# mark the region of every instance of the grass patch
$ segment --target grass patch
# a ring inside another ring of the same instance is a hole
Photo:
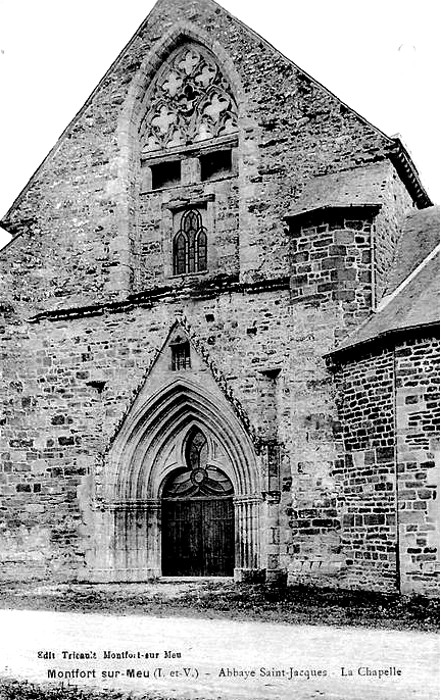
[[[99,613],[117,615],[139,614],[157,616],[170,616],[175,615],[196,617],[240,619],[292,624],[348,626],[429,631],[438,631],[439,601],[421,596],[410,597],[393,594],[315,588],[303,586],[293,587],[270,587],[262,585],[235,585],[231,583],[205,583],[171,584],[80,584],[37,587],[35,583],[6,585],[0,584],[0,607],[4,608]]]

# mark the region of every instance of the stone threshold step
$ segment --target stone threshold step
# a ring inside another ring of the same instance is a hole
[[[234,577],[214,576],[204,576],[206,577],[198,576],[163,576],[158,579],[158,583],[202,583],[206,582],[223,583],[227,583],[234,582]]]

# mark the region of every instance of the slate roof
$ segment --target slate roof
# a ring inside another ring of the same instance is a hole
[[[331,355],[333,355],[358,345],[381,339],[396,332],[425,327],[439,323],[439,252],[415,276],[382,310],[374,314],[354,332],[347,337]]]
[[[399,242],[392,269],[389,275],[385,295],[390,294],[404,281],[438,244],[439,236],[440,211],[439,206],[433,206],[428,208],[414,211],[407,217],[401,238]]]

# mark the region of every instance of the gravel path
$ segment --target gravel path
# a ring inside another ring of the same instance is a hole
[[[256,622],[139,616],[116,616],[38,611],[0,610],[0,675],[27,679],[36,682],[60,682],[133,691],[157,691],[174,698],[195,698],[231,700],[307,700],[322,698],[333,700],[408,700],[435,700],[438,696],[438,640],[436,635],[425,633],[310,626],[294,626]]]

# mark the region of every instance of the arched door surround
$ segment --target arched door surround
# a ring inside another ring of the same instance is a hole
[[[261,490],[256,456],[249,437],[224,397],[203,389],[196,383],[180,377],[147,399],[135,402],[113,443],[97,486],[97,500],[101,504],[98,527],[101,534],[95,556],[96,578],[100,580],[144,580],[163,575],[162,514],[163,496],[170,497],[172,488],[177,488],[182,477],[185,488],[201,480],[197,497],[207,496],[204,491],[225,487],[234,509],[234,573],[236,579],[241,580],[260,570],[260,537],[259,524],[261,501]],[[200,466],[208,456],[209,468]],[[202,433],[208,444],[199,438]],[[211,570],[205,562],[205,570]]]

